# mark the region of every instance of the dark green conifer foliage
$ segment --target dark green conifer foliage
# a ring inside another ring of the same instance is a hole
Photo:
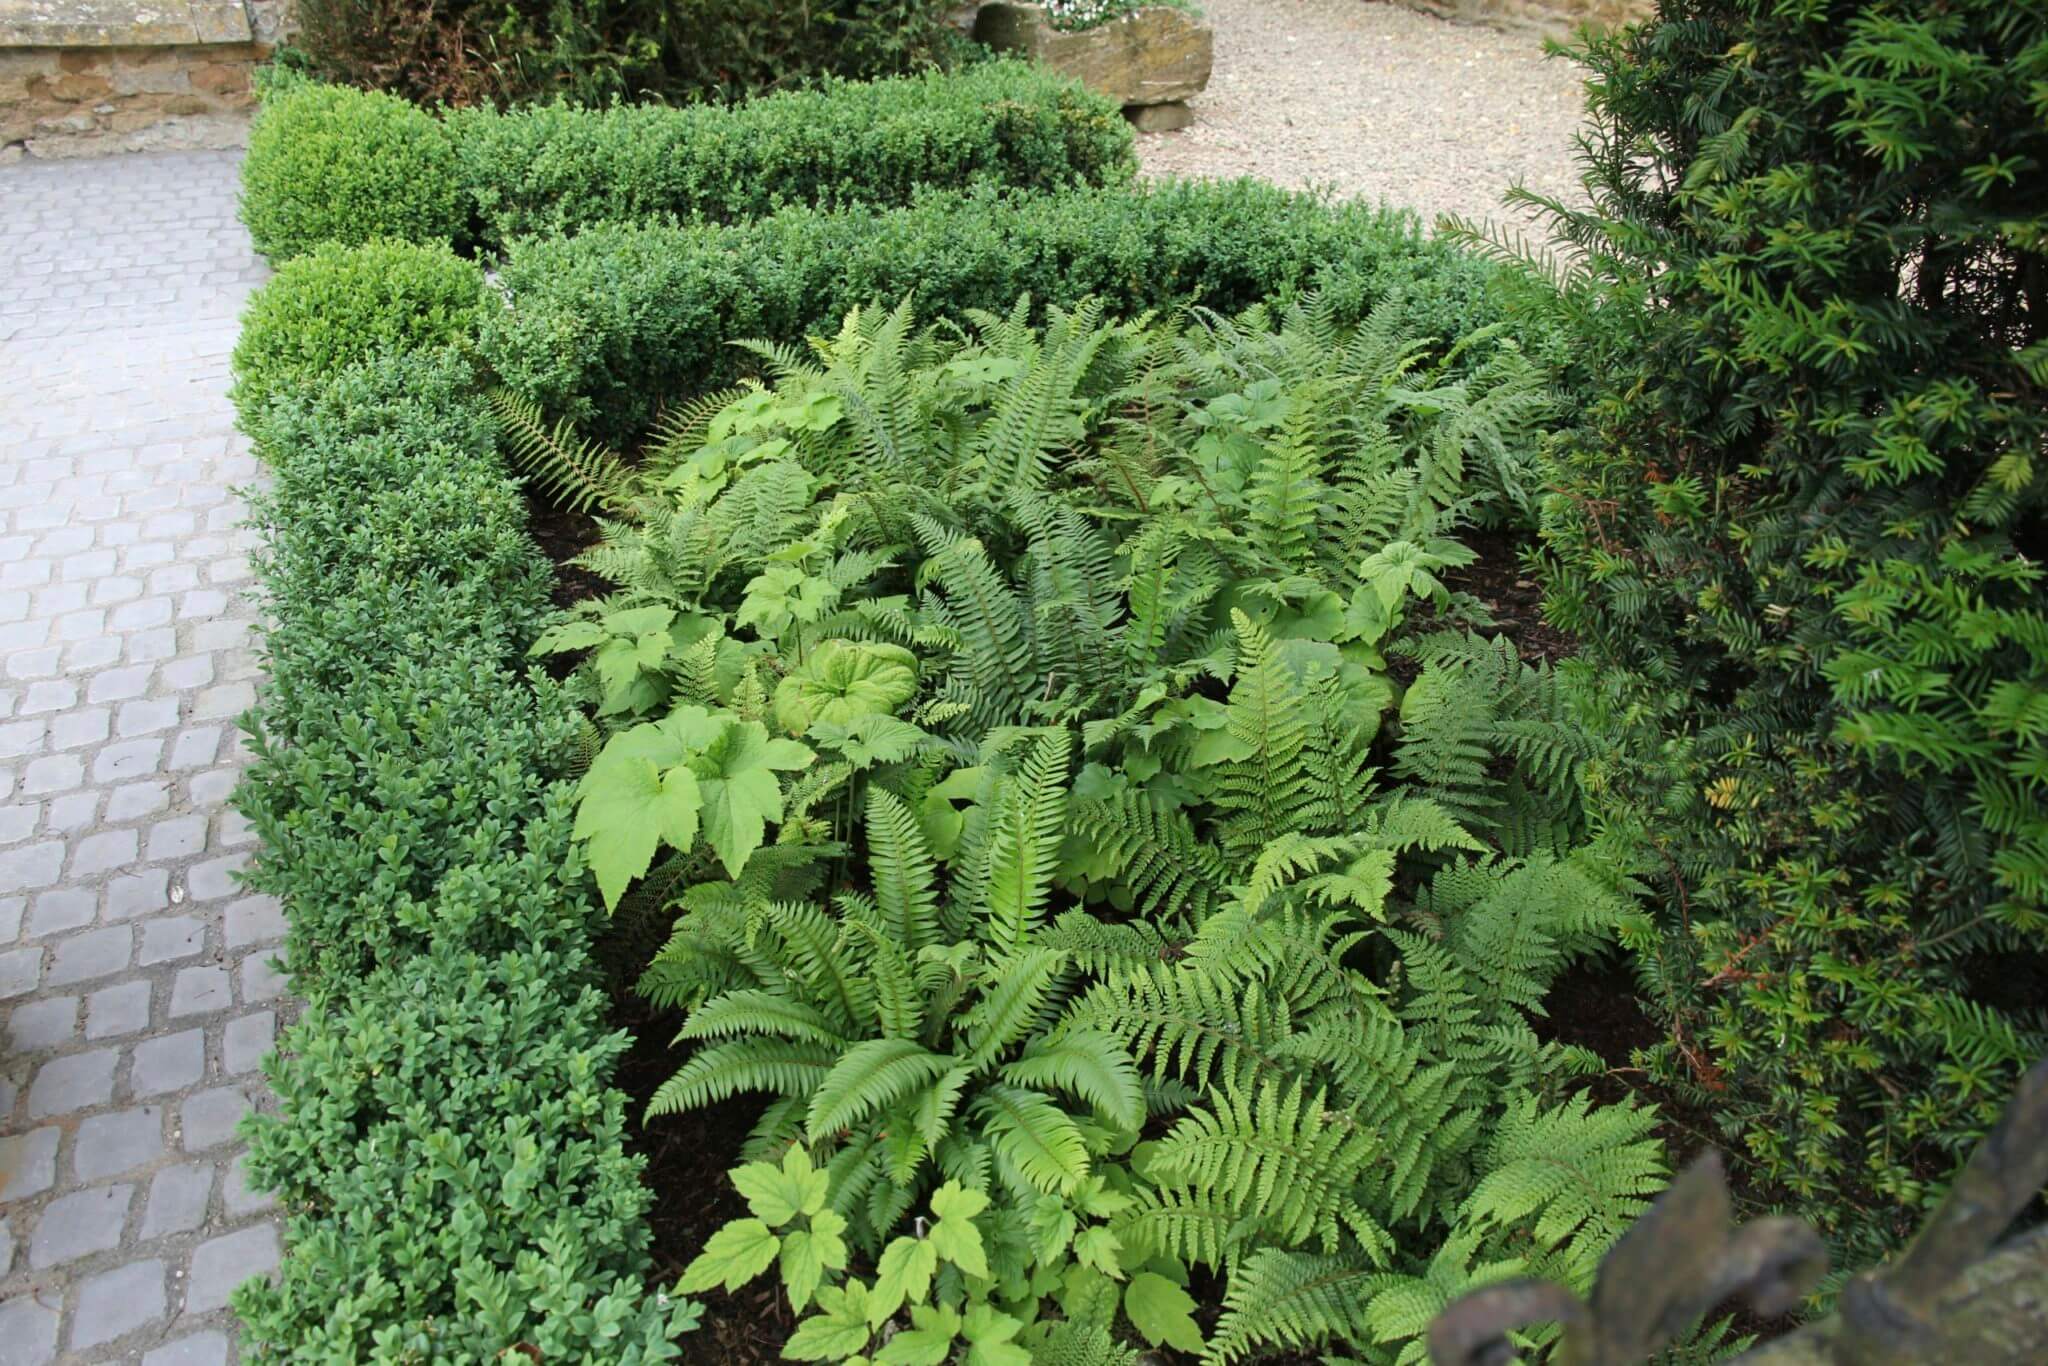
[[[1667,0],[1645,26],[1590,42],[1589,212],[1552,208],[1579,257],[1564,305],[1597,338],[1598,401],[1546,510],[1553,614],[1583,639],[1602,679],[1594,715],[1621,744],[1587,769],[1613,823],[1640,825],[1669,910],[1663,936],[1642,943],[1645,984],[1674,1022],[1661,1062],[1708,1097],[1765,1176],[1821,1218],[1884,1237],[1899,1234],[2041,1044],[2048,887],[2048,622],[2040,563],[2048,547],[2048,14],[2042,0]]]

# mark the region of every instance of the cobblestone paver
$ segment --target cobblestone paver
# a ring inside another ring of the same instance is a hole
[[[281,927],[274,904],[238,891],[229,875],[249,857],[252,832],[225,804],[244,757],[234,719],[254,700],[248,543],[234,489],[258,474],[224,398],[237,313],[262,271],[234,217],[236,153],[176,153],[0,167],[0,691],[0,1362],[222,1362],[231,1359],[234,1327],[224,1299],[239,1279],[274,1267],[279,1247],[274,1211],[251,1202],[239,1178],[234,1122],[265,1097],[256,1068],[286,1003],[269,957]]]

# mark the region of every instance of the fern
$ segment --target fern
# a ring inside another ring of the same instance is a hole
[[[493,411],[498,418],[507,456],[517,468],[522,469],[547,496],[573,512],[586,513],[599,508],[616,516],[630,516],[635,485],[634,476],[617,455],[593,441],[577,439],[572,425],[564,418],[550,429],[537,405],[507,389],[494,389],[489,396]]]

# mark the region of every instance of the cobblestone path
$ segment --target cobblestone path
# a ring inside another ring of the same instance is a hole
[[[0,1365],[52,1362],[220,1363],[234,1356],[229,1290],[278,1259],[275,1214],[242,1183],[235,1122],[264,1096],[259,1067],[285,1002],[268,951],[283,929],[276,903],[241,892],[231,874],[247,859],[252,834],[226,803],[243,757],[234,720],[254,699],[248,546],[234,489],[257,475],[224,396],[237,313],[262,270],[234,216],[237,153],[174,153],[0,167],[0,1020]]]

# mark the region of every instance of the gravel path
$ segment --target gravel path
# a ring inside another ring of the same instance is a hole
[[[1511,217],[1499,202],[1508,185],[1520,181],[1545,194],[1576,196],[1572,138],[1582,111],[1579,67],[1546,56],[1532,34],[1453,24],[1373,0],[1199,0],[1215,36],[1215,66],[1209,88],[1190,102],[1197,121],[1185,131],[1138,136],[1139,161],[1149,175],[1204,177],[1256,176],[1289,187],[1329,186],[1339,193],[1414,208],[1429,223],[1440,213],[1495,219]]]

